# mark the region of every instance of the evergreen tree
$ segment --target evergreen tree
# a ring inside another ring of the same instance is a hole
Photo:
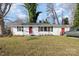
[[[64,25],[69,25],[69,22],[67,17],[63,19],[64,23]]]
[[[24,6],[28,11],[29,15],[29,19],[30,23],[36,23],[38,17],[41,12],[37,12],[37,8],[38,4],[34,3],[25,3]]]
[[[76,7],[74,18],[74,19],[73,23],[74,27],[79,27],[79,2]]]

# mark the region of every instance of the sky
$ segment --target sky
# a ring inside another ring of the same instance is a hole
[[[23,7],[23,4],[19,3],[15,4],[13,4],[10,10],[10,11],[5,18],[7,20],[5,21],[9,21],[7,19],[11,20],[12,21],[16,21],[14,20],[20,19],[24,20],[28,19],[28,14],[27,10]],[[62,20],[61,17],[62,19],[62,12],[63,10],[63,15],[64,17],[68,17],[70,22],[71,20],[72,22],[73,14],[72,16],[73,12],[72,14],[75,4],[70,3],[69,5],[69,3],[65,4],[64,2],[64,4],[60,3],[56,3],[54,4],[55,8],[58,18],[58,19],[61,24]],[[38,17],[37,23],[38,22],[40,21],[38,20],[45,20],[47,17],[47,4],[45,3],[40,3],[38,6],[37,11],[41,11],[42,12]],[[50,24],[52,24],[53,23],[52,18],[51,16],[49,20]]]

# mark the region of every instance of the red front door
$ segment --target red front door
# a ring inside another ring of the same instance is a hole
[[[64,35],[65,29],[66,28],[62,28],[61,31],[61,35]]]
[[[32,27],[29,27],[29,34],[33,33],[32,32]]]

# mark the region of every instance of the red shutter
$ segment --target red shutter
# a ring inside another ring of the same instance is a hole
[[[29,34],[33,33],[32,32],[32,27],[29,27]]]
[[[61,35],[64,35],[65,29],[66,28],[61,28]]]

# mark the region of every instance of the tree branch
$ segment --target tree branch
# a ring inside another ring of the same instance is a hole
[[[8,4],[8,7],[9,5],[8,9],[3,16],[4,18],[9,11],[11,7],[12,3]]]
[[[1,17],[3,13],[2,10],[2,3],[0,3],[0,15]]]

